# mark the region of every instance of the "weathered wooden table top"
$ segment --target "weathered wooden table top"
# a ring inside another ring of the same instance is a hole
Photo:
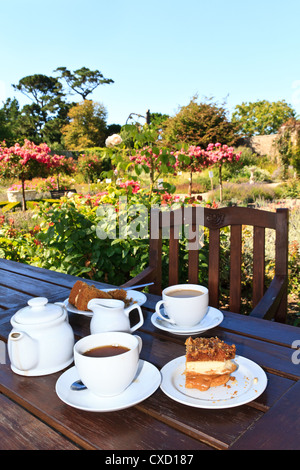
[[[56,382],[64,371],[40,377],[26,377],[12,373],[8,356],[0,365],[0,449],[80,449],[125,450],[176,451],[182,454],[198,450],[229,449],[300,449],[300,355],[295,348],[300,347],[300,329],[292,326],[261,320],[223,311],[224,319],[220,325],[200,335],[207,336],[217,336],[227,342],[236,345],[238,355],[248,358],[263,368],[267,375],[268,381],[265,391],[254,401],[236,407],[220,409],[205,409],[182,404],[169,397],[159,388],[148,398],[136,405],[122,410],[110,412],[91,412],[71,407],[60,400],[55,391]],[[0,259],[0,346],[6,353],[6,342],[11,329],[10,318],[20,308],[24,306],[31,297],[44,296],[51,302],[65,300],[77,278],[60,273]],[[143,305],[144,323],[138,333],[144,342],[140,358],[154,364],[159,370],[170,361],[185,354],[185,336],[174,335],[155,327],[150,320],[159,297],[147,294],[147,302]],[[90,317],[69,313],[69,320],[77,339],[89,334]],[[96,283],[100,287],[105,285]]]

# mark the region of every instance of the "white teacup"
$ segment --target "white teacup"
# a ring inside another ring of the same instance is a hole
[[[199,323],[205,316],[208,310],[208,303],[209,299],[208,290],[206,287],[195,284],[180,284],[178,285],[170,286],[163,290],[162,295],[162,300],[156,304],[156,314],[165,321],[180,327],[192,327]],[[160,310],[161,305],[164,305],[164,310],[167,316],[163,315]]]
[[[140,337],[123,332],[105,332],[87,336],[79,340],[74,347],[74,360],[80,379],[91,392],[99,396],[112,396],[120,394],[131,384],[137,372],[139,360],[139,356],[142,346],[142,341]],[[127,351],[114,356],[96,357],[85,355],[88,351],[105,346],[120,347],[126,348]]]

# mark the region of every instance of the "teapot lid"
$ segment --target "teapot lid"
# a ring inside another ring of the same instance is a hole
[[[45,323],[54,320],[58,318],[62,315],[62,308],[58,305],[48,303],[48,299],[44,297],[36,297],[28,300],[28,306],[21,309],[17,312],[14,317],[15,321],[21,324],[28,324]]]

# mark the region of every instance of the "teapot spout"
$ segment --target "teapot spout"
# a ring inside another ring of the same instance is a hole
[[[9,334],[8,341],[8,353],[12,366],[16,369],[23,371],[28,371],[36,367],[38,362],[38,342],[30,337],[27,333],[20,331],[13,331]]]

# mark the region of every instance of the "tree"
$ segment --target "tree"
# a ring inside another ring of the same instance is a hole
[[[91,100],[84,100],[70,109],[68,116],[70,120],[69,124],[65,125],[62,130],[66,147],[70,150],[80,150],[92,147],[103,147],[105,142],[106,134],[106,118],[107,114],[106,110],[102,104],[94,102]]]
[[[63,98],[63,88],[60,82],[55,78],[40,74],[36,74],[22,78],[17,85],[13,85],[13,88],[21,92],[30,99],[39,105],[42,110],[50,106],[53,109],[52,99]]]
[[[225,144],[224,146],[219,143],[214,144],[212,143],[207,146],[207,155],[210,161],[211,165],[217,164],[219,168],[219,173],[220,195],[220,201],[222,202],[223,191],[222,182],[222,168],[223,164],[228,164],[239,161],[242,152],[235,153],[233,147],[229,147]]]
[[[216,164],[219,168],[220,198],[222,202],[222,167],[224,164],[228,164],[239,161],[242,152],[235,153],[233,148],[225,144],[221,145],[220,143],[210,143],[206,149],[196,146],[183,147],[180,152],[176,152],[178,163],[178,167],[186,171],[187,169],[190,173],[189,192],[190,196],[192,192],[192,177],[194,172],[202,171],[203,169]]]
[[[98,70],[92,71],[85,67],[83,67],[72,72],[71,72],[65,67],[58,67],[54,72],[60,72],[60,78],[65,79],[66,82],[70,89],[81,96],[83,100],[86,100],[88,95],[94,91],[99,85],[106,84],[114,83],[115,82],[111,79],[104,78],[103,74]]]
[[[187,106],[181,107],[179,111],[175,116],[164,121],[163,126],[162,139],[164,144],[168,146],[178,146],[179,143],[182,147],[177,156],[180,168],[185,171],[189,171],[190,175],[189,186],[189,192],[191,195],[193,173],[201,171],[209,165],[209,159],[206,150],[209,144],[220,142],[225,145],[233,145],[237,140],[237,125],[230,122],[224,107],[218,105],[211,100],[204,102],[197,103],[197,97],[194,97]]]
[[[253,102],[248,103],[244,102],[240,105],[237,105],[232,116],[232,122],[240,126],[240,132],[244,135],[248,137],[256,135],[267,135],[277,133],[281,125],[285,123],[288,119],[296,117],[296,113],[292,107],[284,100],[273,102],[265,100]]]
[[[64,158],[63,156],[54,155],[50,155],[51,149],[44,143],[36,145],[32,142],[25,140],[23,147],[18,143],[11,147],[7,147],[4,145],[0,146],[0,174],[4,177],[14,177],[20,179],[22,184],[22,208],[24,212],[26,210],[25,189],[25,180],[31,179],[36,176],[47,176],[47,175],[53,167],[59,167]]]
[[[210,100],[203,102],[197,103],[197,97],[194,97],[187,106],[183,106],[175,116],[168,119],[163,123],[163,131],[162,136],[163,142],[167,145],[172,145],[180,143],[186,143],[197,146],[204,149],[211,143],[221,142],[223,144],[233,145],[237,139],[237,125],[230,122],[227,115],[227,112],[224,107],[218,105]]]
[[[68,109],[71,106],[64,101],[64,94],[62,85],[57,78],[47,76],[41,74],[37,74],[23,77],[17,85],[13,85],[14,89],[19,91],[29,98],[33,102],[24,106],[21,112],[22,116],[22,120],[20,124],[20,130],[24,137],[29,138],[36,143],[46,142],[51,143],[60,141],[61,135],[60,128],[66,122]]]
[[[8,145],[12,145],[14,142],[19,141],[20,133],[20,112],[18,100],[14,99],[8,98],[0,110],[0,142],[4,140]]]
[[[61,174],[70,176],[70,175],[74,174],[77,170],[77,162],[76,164],[73,158],[74,157],[67,157],[63,155],[61,155],[58,162],[50,168],[49,173],[56,176],[57,190],[61,189],[60,188],[60,178]]]
[[[162,125],[170,116],[166,114],[158,113],[150,113],[149,111],[149,123],[150,127],[155,129],[160,130],[162,127]]]
[[[192,191],[192,183],[193,173],[200,172],[205,168],[207,168],[210,164],[210,160],[207,151],[198,146],[190,146],[187,148],[182,148],[181,151],[177,152],[176,153],[178,163],[178,167],[184,171],[188,171],[190,173],[189,182],[189,194],[191,197]]]

